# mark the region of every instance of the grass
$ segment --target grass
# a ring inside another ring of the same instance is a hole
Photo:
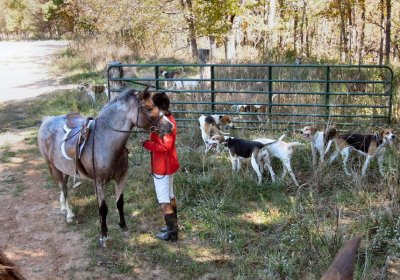
[[[129,239],[123,238],[118,226],[118,214],[115,204],[113,183],[105,189],[109,208],[108,223],[111,239],[109,248],[105,251],[99,250],[97,240],[99,232],[97,204],[90,181],[73,191],[72,202],[78,222],[73,230],[82,231],[91,241],[90,252],[92,264],[104,266],[113,273],[134,274],[135,269],[144,269],[156,266],[178,279],[199,278],[206,275],[220,279],[307,279],[318,278],[329,264],[344,241],[356,235],[364,236],[357,262],[357,278],[362,279],[373,279],[377,275],[383,275],[387,257],[398,257],[399,223],[399,208],[395,202],[399,199],[399,192],[386,183],[398,180],[398,175],[395,171],[399,161],[395,148],[389,149],[385,164],[387,176],[384,181],[380,180],[376,164],[372,164],[366,181],[356,176],[349,178],[343,174],[340,160],[331,167],[317,170],[310,169],[310,152],[308,145],[298,148],[293,159],[293,167],[300,183],[305,185],[298,189],[291,183],[290,178],[274,183],[267,179],[262,186],[258,186],[250,164],[244,164],[242,172],[232,173],[230,163],[226,153],[217,156],[205,155],[197,138],[192,135],[192,130],[181,130],[177,143],[182,169],[175,176],[176,193],[179,203],[179,220],[182,227],[180,243],[159,242],[154,235],[163,223],[162,216],[156,201],[152,180],[149,174],[149,155],[142,151],[138,143],[139,136],[133,135],[129,145],[131,162],[129,172],[129,178],[125,193],[125,213],[131,232]],[[30,107],[36,111],[25,110],[27,114],[34,116],[32,120],[23,124],[28,127],[45,113],[57,114],[68,111],[75,106],[69,92],[60,92],[52,97],[37,101],[40,105],[32,103]],[[18,195],[24,190],[18,181],[13,195]],[[359,162],[354,160],[352,168],[359,174]],[[87,114],[94,111],[88,103],[83,109]],[[33,135],[25,140],[33,144],[36,140]],[[278,162],[274,161],[278,175],[281,171]],[[54,186],[47,172],[48,187]],[[65,99],[64,110],[59,102]]]
[[[130,159],[129,177],[125,191],[125,213],[130,232],[129,238],[123,238],[118,226],[118,213],[115,205],[114,184],[110,184],[105,190],[109,210],[107,221],[111,239],[107,250],[98,249],[99,232],[97,203],[91,182],[86,182],[72,192],[72,201],[77,223],[67,226],[83,233],[91,241],[88,254],[91,260],[89,271],[98,265],[106,267],[111,273],[126,274],[133,276],[154,275],[153,270],[159,271],[161,275],[178,279],[318,279],[333,259],[343,242],[357,235],[363,237],[356,264],[356,279],[374,279],[388,277],[388,260],[400,259],[400,211],[398,203],[400,196],[398,189],[400,156],[398,152],[399,144],[390,148],[385,158],[385,179],[380,179],[376,163],[371,164],[367,179],[360,178],[360,162],[357,158],[350,164],[355,173],[353,177],[345,177],[339,159],[332,167],[311,168],[309,145],[298,147],[292,161],[293,169],[302,187],[296,188],[288,177],[273,184],[268,178],[260,187],[256,183],[256,177],[249,164],[244,164],[240,173],[233,173],[226,152],[216,156],[204,154],[198,131],[194,128],[180,130],[177,144],[181,168],[175,176],[175,190],[179,205],[180,239],[179,243],[168,243],[157,240],[154,235],[163,223],[161,212],[157,203],[152,180],[149,174],[149,154],[141,150],[139,142],[140,136],[133,134],[129,143]],[[1,132],[14,128],[38,127],[43,116],[76,111],[95,116],[101,105],[96,108],[75,90],[58,92],[26,102],[4,105],[1,109]],[[6,148],[1,158],[5,161],[13,156]],[[253,132],[239,133],[241,137],[252,138],[256,136]],[[55,187],[46,170],[47,188]],[[279,175],[282,167],[279,162],[273,161],[274,167]],[[20,108],[24,115],[20,118],[15,117],[15,108]],[[17,180],[15,194],[19,195],[23,190]],[[33,135],[26,142],[35,143],[37,138]],[[82,62],[71,63],[68,67],[78,67]],[[294,135],[288,140],[298,140]],[[276,131],[275,138],[281,134]]]
[[[7,145],[0,147],[0,162],[3,163],[7,163],[11,162],[11,159],[17,154],[13,151],[11,151],[9,146]]]

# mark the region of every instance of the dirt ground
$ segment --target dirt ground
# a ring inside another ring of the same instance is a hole
[[[18,266],[26,279],[129,279],[125,276],[113,274],[100,262],[93,266],[93,259],[88,257],[88,242],[81,233],[66,223],[65,213],[61,213],[58,202],[59,196],[59,189],[50,186],[43,174],[45,167],[35,144],[26,140],[34,138],[35,130],[27,129],[25,130],[14,130],[0,134],[0,145],[4,153],[4,146],[9,156],[0,156],[8,159],[0,162],[0,250]],[[10,104],[26,98],[32,98],[53,90],[60,89],[57,79],[50,76],[47,66],[52,54],[61,47],[65,46],[66,42],[48,41],[40,42],[0,42],[0,71],[2,75],[0,85],[0,102],[6,102]],[[18,79],[11,79],[11,71],[14,76],[19,73]]]

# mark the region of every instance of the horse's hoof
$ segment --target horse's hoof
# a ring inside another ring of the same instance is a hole
[[[106,247],[106,242],[108,238],[106,237],[100,237],[99,240],[99,245],[100,247],[105,249]]]

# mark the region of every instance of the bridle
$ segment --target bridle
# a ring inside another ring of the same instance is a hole
[[[136,95],[134,99],[138,109],[137,116],[135,124],[138,125],[139,121],[139,115],[141,114],[145,115],[148,121],[150,122],[151,126],[149,129],[143,129],[143,132],[152,132],[156,133],[162,131],[160,132],[165,132],[165,131],[159,128],[158,125],[161,120],[166,115],[162,112],[163,111],[153,104],[153,109],[156,107],[160,112],[159,117],[155,120],[154,120],[150,117],[148,115],[145,111],[145,107],[142,105],[145,103],[140,103],[137,99]],[[133,125],[130,130],[124,130],[116,129],[110,126],[106,126],[111,130],[116,132],[125,133],[131,133],[132,131]]]

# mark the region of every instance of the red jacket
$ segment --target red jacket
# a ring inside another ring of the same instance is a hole
[[[175,173],[179,168],[179,162],[175,145],[177,130],[176,122],[172,115],[166,116],[171,122],[174,126],[173,131],[169,134],[164,135],[162,138],[156,133],[150,133],[150,140],[146,141],[143,145],[144,148],[152,152],[152,172],[156,174],[163,175],[171,175]]]

